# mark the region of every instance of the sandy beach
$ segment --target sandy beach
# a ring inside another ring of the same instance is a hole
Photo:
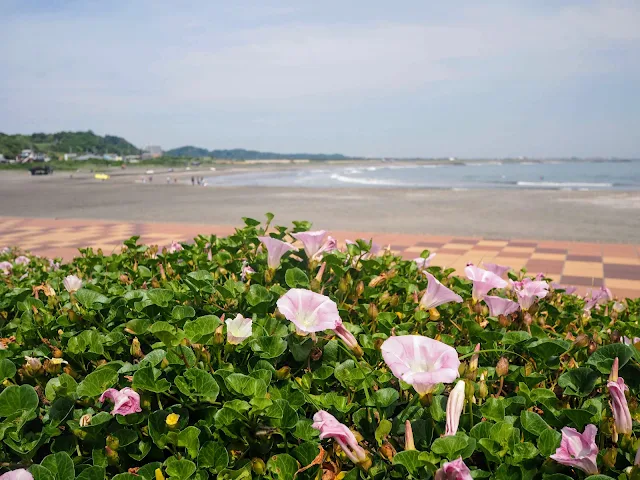
[[[124,172],[115,172],[109,180],[102,182],[93,178],[93,174],[58,172],[51,176],[30,176],[26,172],[0,172],[0,215],[32,217],[96,219],[153,222],[181,222],[226,225],[237,225],[243,215],[261,219],[266,211],[274,212],[278,223],[287,223],[293,220],[311,220],[316,228],[439,235],[467,235],[501,239],[526,238],[598,242],[637,243],[640,238],[640,192],[529,190],[454,190],[349,188],[323,189],[248,187],[192,187],[188,181],[190,176],[210,176],[240,169],[223,168],[213,172],[207,169],[167,173],[167,169],[154,169],[154,183],[139,183],[144,170],[130,169]],[[182,178],[181,183],[166,185],[166,176]]]

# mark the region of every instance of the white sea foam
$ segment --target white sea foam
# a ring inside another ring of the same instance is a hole
[[[542,181],[536,182],[522,181],[518,181],[517,184],[518,186],[527,187],[550,188],[561,188],[565,189],[576,188],[610,188],[614,185],[610,183],[597,183],[575,182],[550,182]]]
[[[347,183],[365,185],[390,186],[409,186],[401,182],[369,178],[357,178],[336,174],[332,174],[330,178],[340,182]]]

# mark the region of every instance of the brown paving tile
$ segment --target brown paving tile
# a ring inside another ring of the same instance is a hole
[[[608,264],[636,265],[640,265],[640,257],[632,258],[634,257],[627,257],[607,256],[603,256],[603,263]]]
[[[453,255],[445,254],[438,253],[432,261],[432,264],[437,266],[446,267],[458,260],[461,256],[457,254]]]
[[[564,262],[565,260],[566,255],[562,254],[546,253],[542,253],[534,252],[531,256],[532,259],[553,260],[560,261]]]
[[[580,286],[599,287],[603,285],[603,279],[601,278],[586,277],[576,276],[562,275],[560,279],[560,283],[564,285]]]
[[[568,254],[575,255],[585,255],[602,256],[602,245],[598,244],[580,243],[571,243],[568,248]]]
[[[432,249],[433,248],[439,248],[443,246],[446,242],[436,242],[423,241],[415,243],[415,246],[418,246]]]
[[[554,275],[562,274],[564,263],[563,261],[551,260],[534,259],[530,259],[525,266],[529,272],[536,273],[541,272],[550,275]]]
[[[571,254],[566,255],[566,260],[574,261],[589,262],[602,262],[602,257],[600,256],[582,255]]]
[[[464,254],[469,249],[465,248],[460,249],[456,248],[451,248],[447,247],[447,248],[438,249],[437,252],[439,254],[451,255],[455,254],[459,256]]]
[[[563,274],[570,276],[597,277],[603,278],[603,267],[601,263],[593,262],[566,261],[564,267]]]
[[[498,254],[502,258],[511,258],[522,259],[526,259],[530,258],[531,254],[530,252],[519,252],[507,251],[503,250]]]
[[[640,289],[618,288],[613,291],[614,296],[618,298],[623,299],[629,298],[632,299],[636,299],[640,298]]]
[[[500,255],[494,258],[490,263],[495,263],[501,265],[508,266],[515,270],[519,270],[524,267],[527,262],[527,258],[523,258]]]
[[[567,253],[567,249],[561,248],[552,248],[548,247],[548,248],[537,247],[535,251],[540,253],[555,254],[561,254],[565,255]]]
[[[617,279],[615,278],[605,278],[605,284],[612,289],[623,288],[640,289],[640,280]]]
[[[496,252],[500,251],[500,247],[498,246],[486,245],[480,245],[478,244],[473,247],[472,251],[487,251]]]
[[[529,241],[515,240],[509,242],[509,246],[518,247],[537,247],[537,242]]]
[[[604,275],[609,278],[635,280],[640,280],[640,266],[632,265],[610,264],[604,264]]]
[[[502,247],[506,246],[509,242],[505,240],[506,241],[498,240],[481,240],[476,244],[476,248],[478,246],[485,246]]]
[[[454,238],[450,241],[453,243],[471,244],[475,244],[481,239],[476,238]]]
[[[638,258],[638,253],[635,245],[610,245],[606,244],[602,246],[602,251],[605,256],[625,257]]]

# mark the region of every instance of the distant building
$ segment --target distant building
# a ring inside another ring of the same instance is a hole
[[[75,158],[75,160],[81,161],[85,161],[95,159],[102,159],[102,157],[101,155],[93,154],[87,153],[89,154],[80,155]]]
[[[143,160],[144,159],[149,158],[158,158],[162,156],[163,155],[163,151],[161,147],[156,145],[146,146],[142,155]]]
[[[64,160],[66,161],[75,159],[79,156],[77,154],[73,153],[67,153],[69,154],[64,154]]]

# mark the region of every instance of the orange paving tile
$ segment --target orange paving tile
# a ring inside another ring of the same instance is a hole
[[[479,264],[485,262],[509,265],[515,269],[527,267],[531,274],[543,270],[561,284],[578,286],[578,292],[583,294],[604,284],[620,297],[640,298],[640,244],[603,244],[560,241],[537,241],[529,239],[500,240],[441,235],[435,236],[366,232],[332,231],[332,235],[343,245],[346,239],[372,239],[381,246],[390,245],[394,252],[406,258],[417,258],[424,249],[437,254],[431,264],[445,268],[456,268],[456,273],[460,274],[468,262]],[[188,242],[199,234],[225,236],[232,234],[236,229],[232,225],[202,225],[171,223],[138,223],[73,219],[61,219],[0,217],[0,247],[7,245],[26,247],[34,253],[49,257],[60,257],[68,260],[79,254],[77,249],[86,247],[101,248],[107,254],[118,249],[125,240],[137,234],[142,242],[166,245],[173,241]]]

